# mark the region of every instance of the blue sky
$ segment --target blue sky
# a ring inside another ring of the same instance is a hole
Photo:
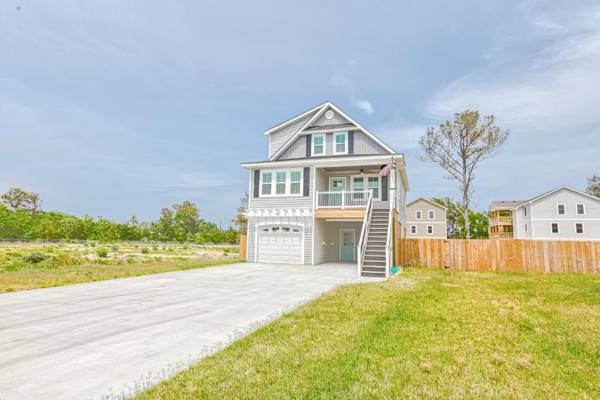
[[[475,185],[474,205],[485,209],[491,199],[524,199],[564,184],[583,189],[586,177],[600,172],[600,4],[596,1],[460,1],[382,2],[314,1],[292,2],[262,1],[246,2],[148,1],[3,0],[0,9],[0,193],[15,185],[41,194],[46,209],[126,220],[131,214],[143,219],[156,219],[161,208],[188,199],[197,203],[204,217],[227,225],[247,187],[247,172],[239,167],[240,162],[266,159],[267,143],[263,130],[328,99],[406,156],[411,190],[408,196],[458,196],[457,183],[446,180],[440,167],[418,161],[418,139],[426,129],[469,107],[497,115],[499,125],[513,133],[502,155],[482,163]]]

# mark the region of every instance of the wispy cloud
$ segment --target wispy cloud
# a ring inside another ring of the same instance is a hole
[[[364,100],[358,99],[353,98],[352,101],[353,106],[361,110],[367,114],[370,115],[374,113],[374,109],[372,104],[368,100]]]

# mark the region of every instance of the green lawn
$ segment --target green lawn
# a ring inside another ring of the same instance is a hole
[[[402,275],[382,283],[342,287],[262,328],[217,354],[140,395],[137,400],[158,399],[241,398],[251,399],[292,398],[320,399],[445,398],[570,398],[585,399],[600,398],[600,276],[446,272],[438,270],[407,269]]]

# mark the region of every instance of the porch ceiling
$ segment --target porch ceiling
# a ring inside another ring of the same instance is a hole
[[[339,173],[346,172],[356,174],[360,174],[362,169],[365,174],[370,174],[379,173],[382,165],[367,165],[365,166],[358,166],[348,167],[350,166],[342,167],[327,167],[322,169],[328,173]]]

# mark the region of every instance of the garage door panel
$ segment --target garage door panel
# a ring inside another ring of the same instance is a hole
[[[259,229],[258,234],[258,261],[263,262],[288,263],[302,263],[303,241],[301,232],[294,232],[294,229],[298,231],[301,229],[297,226],[291,225],[275,225]]]

